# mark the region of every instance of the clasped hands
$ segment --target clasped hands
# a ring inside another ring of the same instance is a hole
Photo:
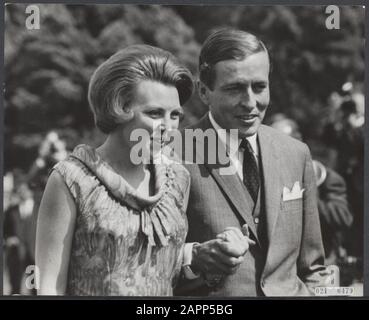
[[[229,227],[215,237],[216,238],[193,246],[191,268],[196,272],[202,274],[205,279],[215,278],[219,282],[223,276],[234,274],[244,259],[244,256],[249,249],[250,245],[254,245],[256,243],[249,238],[249,232],[247,224],[242,226],[242,232],[239,228],[233,227]]]

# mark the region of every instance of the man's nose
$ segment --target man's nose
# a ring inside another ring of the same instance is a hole
[[[251,87],[248,88],[248,89],[243,92],[241,99],[241,104],[244,108],[249,109],[253,109],[257,106],[257,102],[256,97]]]

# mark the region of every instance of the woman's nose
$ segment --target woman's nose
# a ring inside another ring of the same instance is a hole
[[[176,124],[176,120],[173,120],[169,115],[167,118],[166,116],[162,124],[165,130],[169,130],[169,131],[177,128],[178,125]]]

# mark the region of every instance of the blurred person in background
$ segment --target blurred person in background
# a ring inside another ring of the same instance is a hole
[[[11,268],[13,268],[13,265],[9,266],[8,261],[9,249],[11,252],[13,245],[19,245],[19,239],[13,237],[14,233],[13,231],[8,231],[6,227],[9,222],[7,222],[9,212],[8,209],[12,206],[16,204],[14,193],[14,175],[12,172],[8,172],[4,175],[3,182],[3,195],[4,193],[3,202],[4,221],[3,244],[3,293],[6,295],[12,294],[14,292],[19,288],[19,284],[12,284],[12,280],[13,276],[10,275],[9,270]]]
[[[35,290],[30,288],[26,288],[24,279],[26,268],[35,264],[35,242],[37,214],[43,191],[45,187],[49,172],[56,163],[66,158],[67,154],[65,142],[61,139],[55,131],[50,131],[40,145],[38,157],[33,163],[29,171],[25,173],[15,171],[15,177],[10,171],[4,178],[4,210],[5,214],[4,223],[5,255],[6,260],[5,264],[7,272],[9,285],[9,294],[36,294]]]
[[[182,251],[187,231],[186,211],[189,185],[189,174],[183,166],[173,163],[147,164],[134,164],[130,158],[131,148],[136,144],[129,139],[134,129],[145,129],[153,136],[154,130],[164,131],[177,129],[183,112],[181,106],[190,98],[193,88],[192,75],[168,52],[145,44],[128,47],[116,53],[97,68],[90,81],[88,96],[97,127],[107,135],[106,141],[98,148],[85,145],[77,146],[67,160],[59,162],[53,169],[48,181],[39,211],[36,245],[36,263],[40,273],[40,288],[38,293],[42,295],[146,295],[154,296],[172,295],[172,287],[175,283],[182,265]],[[150,144],[163,142],[152,139]]]
[[[50,131],[40,145],[37,159],[35,160],[30,169],[28,175],[28,179],[33,188],[44,190],[47,180],[50,169],[58,162],[64,160],[68,156],[68,152],[66,147],[66,143],[61,139],[56,131]]]
[[[364,187],[363,183],[364,171],[364,119],[365,99],[363,94],[352,82],[347,82],[342,87],[338,95],[333,93],[336,97],[336,108],[332,108],[331,116],[324,127],[323,138],[327,145],[334,148],[336,152],[336,164],[335,168],[339,174],[343,177],[347,185],[347,190],[348,200],[353,216],[353,222],[348,250],[350,255],[357,257],[361,261],[363,253],[363,230],[364,222],[363,218],[364,206]]]
[[[318,202],[318,207],[321,223],[322,235],[327,264],[340,264],[340,259],[347,258],[347,246],[350,235],[348,231],[353,222],[353,218],[348,205],[346,184],[343,178],[336,172],[322,163],[313,159],[313,166],[317,184],[319,197]],[[297,122],[287,117],[283,114],[275,114],[269,120],[270,126],[294,138],[302,141],[302,135],[299,129]]]
[[[4,209],[4,232],[5,258],[10,288],[10,294],[15,294],[26,293],[26,289],[22,281],[25,275],[25,271],[28,265],[34,265],[34,260],[32,256],[29,239],[30,227],[32,219],[32,215],[34,208],[34,202],[33,193],[25,182],[22,182],[12,190],[10,203],[7,203]]]

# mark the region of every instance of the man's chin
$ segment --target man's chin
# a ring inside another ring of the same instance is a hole
[[[244,128],[239,128],[239,138],[244,139],[242,138],[246,138],[252,136],[257,133],[259,126],[257,127],[250,127],[246,129]]]

